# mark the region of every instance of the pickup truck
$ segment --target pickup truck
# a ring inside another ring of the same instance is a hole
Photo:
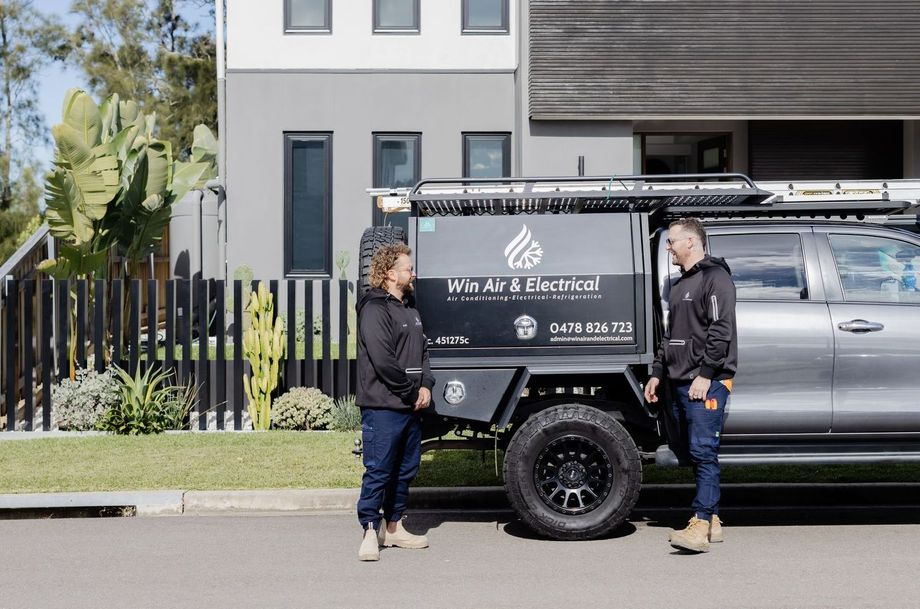
[[[679,464],[668,443],[673,425],[663,410],[645,402],[642,393],[656,346],[668,318],[668,293],[679,273],[664,248],[670,220],[690,215],[703,219],[708,235],[708,252],[729,262],[737,292],[739,367],[724,423],[721,462],[727,465],[920,461],[920,241],[916,199],[900,200],[897,181],[848,193],[838,184],[826,190],[796,191],[793,185],[757,185],[744,175],[709,175],[423,181],[408,192],[380,198],[380,207],[408,230],[393,225],[368,228],[362,239],[362,286],[371,255],[380,244],[404,238],[412,248],[417,275],[417,306],[424,324],[436,384],[424,427],[424,448],[502,448],[505,486],[511,505],[522,520],[540,534],[557,539],[588,539],[608,533],[626,520],[639,495],[643,463]]]

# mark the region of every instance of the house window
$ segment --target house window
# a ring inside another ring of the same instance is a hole
[[[420,28],[420,15],[419,0],[374,0],[373,14],[374,18],[374,31],[383,33],[392,32],[397,33],[418,32]]]
[[[508,0],[462,0],[462,32],[467,33],[507,33],[509,29],[509,5]]]
[[[374,188],[404,188],[414,186],[421,178],[421,133],[379,133],[374,135],[374,143],[373,156],[374,160],[373,177]],[[373,210],[374,226],[395,225],[408,229],[408,214],[400,213],[386,215],[374,205]]]
[[[331,0],[285,0],[285,32],[313,32],[326,33],[331,32]]]
[[[463,176],[477,178],[497,178],[510,176],[510,134],[505,133],[475,134],[463,134]]]
[[[331,232],[332,228],[331,207],[332,166],[331,161],[332,135],[328,133],[297,133],[285,135],[285,271],[287,276],[331,276]]]

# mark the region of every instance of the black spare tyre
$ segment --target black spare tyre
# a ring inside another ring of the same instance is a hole
[[[511,505],[519,517],[536,532],[551,538],[563,540],[580,540],[598,537],[614,530],[626,520],[636,503],[640,491],[642,474],[640,458],[635,443],[620,423],[607,413],[581,404],[567,404],[551,407],[528,418],[513,435],[506,452],[504,463],[505,486]]]
[[[359,295],[363,295],[370,289],[369,280],[369,271],[372,258],[377,249],[384,245],[407,242],[405,232],[402,227],[388,226],[367,228],[362,235],[359,251],[360,260],[359,275]]]

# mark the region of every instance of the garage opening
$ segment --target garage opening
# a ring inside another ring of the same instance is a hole
[[[749,125],[750,175],[756,180],[791,180],[842,179],[852,180],[867,179],[895,179],[903,177],[903,121],[751,121]]]

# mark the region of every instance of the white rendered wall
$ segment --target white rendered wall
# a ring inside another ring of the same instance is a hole
[[[372,0],[332,0],[332,33],[284,33],[284,0],[227,0],[227,70],[353,70],[357,69],[388,70],[510,70],[516,67],[515,42],[517,19],[515,1],[510,1],[509,34],[461,34],[461,0],[420,0],[420,32],[403,34],[373,34]]]

